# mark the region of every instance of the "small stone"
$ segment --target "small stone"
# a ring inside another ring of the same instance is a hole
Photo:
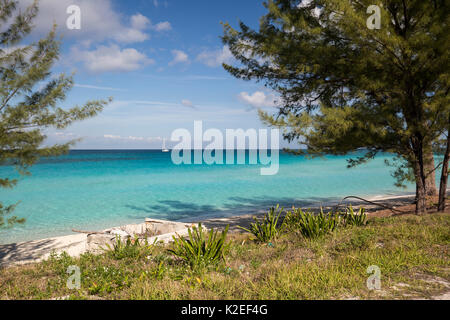
[[[130,234],[129,234],[125,231],[118,229],[112,229],[110,232],[110,234],[117,236],[119,236],[121,239],[122,240],[126,239],[130,237]]]
[[[380,242],[375,245],[377,249],[378,248],[383,248],[384,247],[384,243]]]

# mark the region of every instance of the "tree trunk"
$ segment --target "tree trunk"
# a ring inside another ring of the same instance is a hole
[[[426,193],[425,184],[421,176],[419,175],[416,179],[416,186],[417,184],[416,193],[416,214],[421,215],[426,214],[427,210],[426,201]]]
[[[426,195],[429,196],[434,197],[438,195],[438,192],[436,186],[435,164],[434,160],[434,156],[430,146],[430,151],[427,151],[424,156],[424,160],[425,160],[424,164],[426,177],[425,187],[426,191]]]
[[[424,160],[423,149],[420,141],[417,145],[417,149],[416,158],[413,164],[414,174],[416,182],[416,214],[421,215],[426,214],[427,210],[426,199],[426,180],[424,164]]]
[[[448,178],[448,170],[450,154],[450,126],[447,135],[447,145],[442,167],[442,170],[440,184],[439,196],[438,211],[442,211],[442,213],[445,209],[446,203],[446,197]],[[450,119],[449,117],[449,121],[450,123]]]

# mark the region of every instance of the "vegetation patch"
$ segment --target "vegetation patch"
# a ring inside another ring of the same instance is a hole
[[[188,240],[181,236],[173,237],[174,242],[169,252],[179,258],[190,266],[192,270],[198,271],[212,265],[216,265],[224,259],[224,253],[228,246],[225,242],[229,227],[228,225],[223,232],[219,235],[217,230],[210,229],[210,231],[208,235],[199,222],[198,227],[194,227],[188,230],[189,235]]]
[[[249,229],[240,226],[240,228],[252,234],[258,242],[266,243],[270,241],[275,240],[282,231],[285,223],[279,223],[283,208],[280,209],[278,204],[276,208],[272,207],[266,215],[264,215],[262,221],[255,217],[253,222],[251,224]]]

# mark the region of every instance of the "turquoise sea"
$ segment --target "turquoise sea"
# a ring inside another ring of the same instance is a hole
[[[328,156],[324,158],[309,159],[284,153],[280,153],[280,167],[277,175],[261,176],[259,165],[176,165],[171,162],[171,154],[157,150],[83,151],[79,150],[61,157],[43,159],[31,169],[32,175],[21,178],[16,188],[10,190],[0,189],[0,202],[11,204],[21,201],[14,214],[27,219],[26,224],[9,230],[0,231],[0,244],[71,234],[71,229],[96,230],[131,223],[140,223],[147,217],[176,220],[205,216],[222,216],[243,214],[270,207],[279,203],[286,207],[294,205],[306,207],[349,195],[368,196],[400,194],[413,191],[413,185],[406,190],[395,188],[390,173],[391,168],[385,167],[384,158],[392,158],[388,154],[379,156],[369,163],[352,169],[346,169],[346,156]],[[0,165],[0,177],[17,177],[13,167]]]

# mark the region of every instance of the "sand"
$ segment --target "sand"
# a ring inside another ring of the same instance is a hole
[[[39,240],[9,244],[5,245],[0,245],[0,265],[1,267],[19,264],[25,264],[38,262],[47,259],[54,250],[57,254],[65,251],[72,256],[78,256],[86,251],[87,238],[87,234],[75,234],[73,235],[63,236]]]

